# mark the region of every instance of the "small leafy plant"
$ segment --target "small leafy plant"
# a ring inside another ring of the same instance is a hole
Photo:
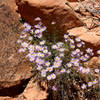
[[[48,92],[52,91],[53,95],[53,99],[56,100],[94,100],[99,98],[97,94],[99,91],[99,78],[94,75],[95,74],[100,72],[100,71],[99,67],[94,70],[90,69],[88,65],[86,69],[84,66],[86,65],[84,63],[91,59],[94,55],[93,49],[85,47],[85,42],[82,41],[79,37],[75,38],[72,33],[68,33],[64,34],[64,38],[62,41],[58,41],[58,38],[59,32],[56,28],[56,23],[54,22],[51,23],[51,26],[54,31],[55,32],[51,33],[50,34],[46,26],[44,26],[40,18],[38,17],[33,21],[37,21],[37,24],[33,26],[31,26],[27,23],[25,22],[22,27],[24,28],[21,35],[19,40],[17,42],[23,47],[19,49],[19,52],[27,52],[25,58],[29,59],[30,63],[31,62],[33,69],[33,73],[36,73],[36,79],[40,82],[45,82],[47,85],[50,91]],[[98,50],[97,53],[100,58],[100,50]]]

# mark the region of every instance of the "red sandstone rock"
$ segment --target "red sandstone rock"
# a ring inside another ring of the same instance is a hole
[[[48,94],[47,95],[46,91],[41,90],[41,89],[37,84],[37,82],[34,83],[32,78],[29,83],[23,93],[24,100],[45,100],[47,98]]]
[[[73,2],[78,2],[78,0],[68,0],[66,1]],[[86,1],[84,0],[79,0],[82,1]]]
[[[14,0],[0,0],[0,100],[24,100],[22,94],[24,90],[25,86],[27,86],[27,84],[31,75],[32,68],[27,60],[25,60],[23,54],[19,54],[18,52],[19,46],[17,43],[17,41],[19,38],[21,30],[19,29],[20,25],[19,19],[20,20],[18,15],[15,11],[16,6],[14,2]],[[26,91],[27,93],[27,98],[27,100],[34,100],[35,96],[39,95],[39,100],[43,98],[46,98],[46,93],[44,90],[43,93],[40,89],[40,88],[33,84],[33,87],[31,87]],[[28,97],[29,94],[32,97]],[[37,95],[32,95],[35,94]],[[32,86],[32,83],[31,84]]]
[[[20,32],[19,25],[20,25],[19,18],[17,13],[15,13],[14,9],[11,9],[15,6],[14,1],[12,3],[11,1],[13,0],[9,0],[9,3],[5,0],[0,0],[0,96],[6,96],[17,95],[18,92],[20,92],[20,87],[24,84],[25,80],[29,79],[31,75],[31,67],[27,61],[24,61],[24,56],[19,54],[18,51],[19,47],[20,48],[17,43],[17,39],[19,38],[19,34],[18,33]],[[8,4],[11,2],[12,6],[8,6],[11,4]]]
[[[83,24],[77,17],[74,12],[69,6],[65,4],[66,2],[66,0],[16,0],[16,4],[18,5],[18,10],[22,17],[31,24],[33,24],[33,20],[35,17],[39,17],[43,19],[42,20],[46,26],[48,26],[50,29],[49,25],[50,27],[50,23],[53,21],[56,21],[57,27],[60,30],[64,30],[62,31],[76,27],[83,26]]]
[[[83,25],[84,22],[89,27],[91,26],[91,23],[92,23],[92,18],[89,19],[87,18],[87,19],[81,15],[77,14],[72,11],[71,8],[68,5],[65,5],[66,2],[66,0],[57,0],[55,1],[55,0],[38,0],[37,2],[36,0],[18,0],[16,2],[18,6],[19,13],[21,14],[22,17],[25,18],[25,20],[27,20],[30,23],[32,24],[33,23],[33,19],[38,16],[40,17],[43,19],[43,21],[48,26],[50,25],[51,21],[53,21],[53,20],[57,22],[57,28],[60,30],[60,29],[63,30],[61,34],[58,34],[60,38],[63,36],[63,32],[66,32],[67,30],[70,29],[70,31],[67,32],[73,32],[74,33],[74,36],[79,36],[83,41],[87,42],[93,45],[93,46],[98,47],[100,46],[100,36],[98,35],[100,33],[99,29],[100,27],[94,28],[94,30],[91,30],[91,31],[87,31],[87,29],[83,27],[79,27]],[[69,3],[67,2],[68,4],[71,4],[72,7],[74,8],[75,7],[78,5],[78,6],[83,6],[81,5],[77,2],[77,3]],[[77,0],[69,0],[69,1],[77,1]],[[83,2],[86,3],[85,1],[82,0]],[[88,16],[88,14],[85,15]],[[83,13],[85,13],[84,11]],[[81,21],[79,19],[81,19]],[[84,20],[85,18],[86,20]],[[83,23],[81,21],[83,21]],[[94,31],[96,29],[96,31]],[[78,4],[76,5],[76,4]],[[77,15],[77,17],[76,16]],[[77,17],[79,17],[77,18]],[[80,18],[78,19],[78,18]],[[51,29],[51,30],[53,30]],[[97,2],[98,3],[98,2]],[[74,4],[74,5],[73,5]],[[76,27],[76,28],[75,27]]]
[[[82,40],[90,44],[92,44],[92,48],[93,47],[96,49],[100,49],[100,27],[95,28],[89,31],[90,30],[88,30],[84,27],[77,27],[79,28],[74,28],[67,31],[73,33],[74,36],[78,37]]]
[[[68,32],[71,32],[74,33],[74,36],[76,36],[76,37],[79,36],[84,41],[88,43],[91,44],[92,47],[94,47],[94,49],[100,49],[100,26],[95,27],[95,25],[100,25],[100,21],[99,20],[100,19],[100,13],[96,14],[96,13],[93,13],[94,14],[94,16],[91,15],[90,13],[85,11],[85,8],[80,3],[77,2],[74,2],[74,3],[69,3],[70,5],[75,11],[78,11],[78,13],[76,12],[76,14],[78,17],[86,26],[83,26],[83,27],[76,27],[76,28],[72,28],[72,29],[68,30]],[[100,1],[97,0],[87,0],[82,2],[82,3],[87,6],[89,5],[89,6],[91,7],[91,9],[96,9],[97,11],[99,12],[100,10],[99,9],[97,10],[97,8],[99,8],[99,5],[100,5]],[[90,6],[91,5],[94,4],[94,6]],[[93,18],[98,20],[93,20]],[[90,10],[90,8],[89,7],[87,7]],[[89,28],[90,30],[86,29]],[[94,22],[95,24],[92,23]],[[95,3],[94,1],[96,1]],[[92,1],[90,2],[90,1]],[[87,26],[87,28],[86,27]]]

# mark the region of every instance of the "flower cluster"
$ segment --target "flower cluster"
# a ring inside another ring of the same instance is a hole
[[[25,22],[23,26],[24,30],[23,30],[19,40],[16,42],[20,44],[22,48],[19,49],[19,52],[23,52],[28,51],[28,53],[26,56],[26,58],[30,59],[28,60],[33,63],[35,68],[40,72],[41,77],[46,78],[46,80],[50,81],[51,80],[55,80],[62,74],[68,74],[68,75],[73,73],[73,68],[76,72],[77,73],[82,73],[87,75],[90,74],[92,75],[92,72],[90,68],[89,67],[87,68],[84,67],[84,62],[88,61],[93,55],[94,57],[94,53],[92,48],[88,48],[84,49],[85,45],[85,41],[84,43],[79,37],[75,38],[72,33],[66,34],[64,34],[64,41],[61,42],[57,41],[56,43],[50,42],[47,41],[43,34],[44,34],[47,29],[47,27],[43,25],[43,24],[40,18],[39,17],[35,18],[35,21],[38,21],[38,24],[34,25],[33,27]],[[98,80],[96,79],[92,80],[94,81],[90,81],[86,84],[87,83],[84,83],[80,86],[83,90],[92,86],[98,83]],[[96,74],[100,72],[100,69],[97,69],[97,67],[94,71]],[[52,88],[55,92],[57,89],[59,89],[54,86]],[[100,58],[100,50],[98,50],[97,53],[99,56]]]
[[[88,88],[86,87],[91,87],[99,82],[95,79],[95,80],[92,81],[87,83],[88,84],[82,84],[81,88],[84,89]]]

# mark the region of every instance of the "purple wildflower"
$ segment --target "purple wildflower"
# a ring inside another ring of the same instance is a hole
[[[86,89],[87,85],[86,87],[86,84],[82,84],[81,88],[84,89]]]
[[[99,73],[100,71],[99,69],[95,69],[95,73]]]
[[[52,89],[53,91],[57,91],[57,87],[53,86]]]

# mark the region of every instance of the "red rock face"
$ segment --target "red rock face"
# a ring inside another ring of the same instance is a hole
[[[100,1],[98,0],[87,0],[82,2],[84,3],[82,4],[87,5],[87,9],[93,13],[93,14],[95,16],[91,16],[90,13],[85,11],[83,7],[80,3],[70,3],[72,7],[76,9],[78,12],[80,7],[80,13],[76,13],[82,21],[82,22],[86,24],[86,26],[84,27],[85,26],[73,28],[67,31],[70,32],[74,33],[74,36],[79,37],[84,41],[87,43],[91,44],[91,47],[94,47],[95,51],[96,49],[100,49],[100,20],[99,22],[100,18],[100,14],[99,11],[100,13],[99,4],[100,6]],[[96,10],[98,13],[98,14],[96,13],[94,13],[92,11],[92,9]],[[94,17],[94,19],[96,18],[97,20],[93,20]],[[91,5],[94,4],[94,6]],[[95,24],[92,23],[94,22]],[[94,26],[97,25],[96,27]],[[86,27],[87,25],[87,29]],[[89,29],[90,27],[90,31]]]
[[[20,24],[20,19],[18,15],[15,10],[16,6],[14,2],[14,0],[0,0],[0,100],[25,100],[29,100],[31,97],[31,100],[36,100],[36,98],[37,94],[40,98],[37,100],[39,100],[43,99],[47,97],[47,95],[45,91],[42,92],[39,87],[36,87],[36,85],[33,85],[33,81],[32,80],[32,85],[29,90],[25,90],[30,97],[28,98],[28,96],[24,95],[27,97],[26,99],[23,99],[23,97],[24,96],[20,95],[24,90],[28,83],[31,76],[32,67],[26,59],[25,61],[23,54],[19,54],[18,52],[19,46],[17,43],[17,41],[19,38],[21,30],[19,29],[21,22]],[[42,96],[43,92],[45,94]],[[34,93],[35,90],[35,95],[33,95]],[[24,89],[23,87],[24,85]],[[31,92],[31,96],[30,94]]]
[[[66,1],[73,2],[78,2],[78,0],[68,0]],[[79,0],[82,1],[86,1],[84,0]]]
[[[89,43],[91,46],[92,47],[96,50],[100,49],[100,29],[99,31],[100,27],[94,28],[97,30],[92,30],[94,29],[90,30],[90,31],[83,27],[78,27],[80,28],[75,28],[68,30],[68,32],[72,32],[75,37],[79,37],[79,38],[87,43]]]
[[[15,6],[14,1],[10,4],[14,4],[10,6],[9,6],[11,1],[13,0],[9,0],[9,2],[4,2],[7,0],[0,0],[0,97],[3,96],[8,96],[17,95],[17,94],[19,90],[18,90],[22,84],[23,83],[31,76],[31,68],[28,63],[23,60],[23,56],[18,54],[18,50],[19,46],[17,44],[18,34],[20,31],[19,26],[20,24],[18,14],[16,13],[15,12],[13,8]],[[4,100],[2,99],[0,98],[0,100]]]
[[[32,0],[17,0],[16,3],[18,6],[18,11],[25,20],[31,24],[33,24],[33,20],[35,17],[39,17],[42,18],[43,23],[50,29],[48,30],[53,30],[50,28],[50,24],[52,21],[56,21],[57,27],[60,30],[64,29],[63,30],[63,31],[69,29],[76,27],[83,26],[83,24],[77,17],[74,12],[69,6],[64,3],[66,3],[65,0],[41,0],[41,3],[40,1]],[[61,36],[63,36],[62,33]],[[60,34],[59,35],[60,37]]]
[[[86,13],[88,13],[83,11],[79,14],[75,13],[71,8],[72,6],[73,10],[76,6],[77,8],[77,9],[83,6],[77,2],[78,0],[67,0],[70,2],[68,2],[65,0],[37,0],[39,1],[33,0],[16,0],[16,4],[18,5],[18,10],[21,16],[28,22],[33,25],[34,24],[36,23],[33,23],[33,19],[36,17],[38,17],[42,18],[43,23],[47,26],[51,34],[52,34],[52,27],[51,29],[50,24],[52,21],[56,21],[57,27],[57,29],[61,31],[60,35],[59,33],[58,35],[60,39],[61,40],[62,40],[63,34],[63,33],[67,32],[67,30],[75,30],[73,31],[69,31],[70,32],[74,32],[75,34],[75,36],[79,36],[79,35],[76,34],[80,34],[80,37],[83,41],[85,41],[91,44],[95,47],[96,45],[96,47],[100,45],[100,36],[96,35],[97,34],[99,34],[99,31],[96,31],[96,32],[93,30],[87,32],[87,29],[83,27],[83,23],[87,24],[87,26],[91,24],[89,23],[92,22],[92,16],[91,19],[84,20],[82,19],[86,19],[86,17],[84,17],[90,15],[88,14],[84,15],[86,16],[82,16],[81,13],[85,14]],[[81,0],[85,4],[91,5],[90,4],[90,2],[87,3],[87,1]],[[89,34],[92,32],[95,34],[95,35],[95,39],[93,34]],[[75,2],[77,3],[69,3],[71,2]],[[96,2],[94,3],[98,3],[100,2]],[[95,29],[98,30],[98,28]],[[98,16],[100,15],[95,15]],[[81,28],[78,28],[79,27]]]

